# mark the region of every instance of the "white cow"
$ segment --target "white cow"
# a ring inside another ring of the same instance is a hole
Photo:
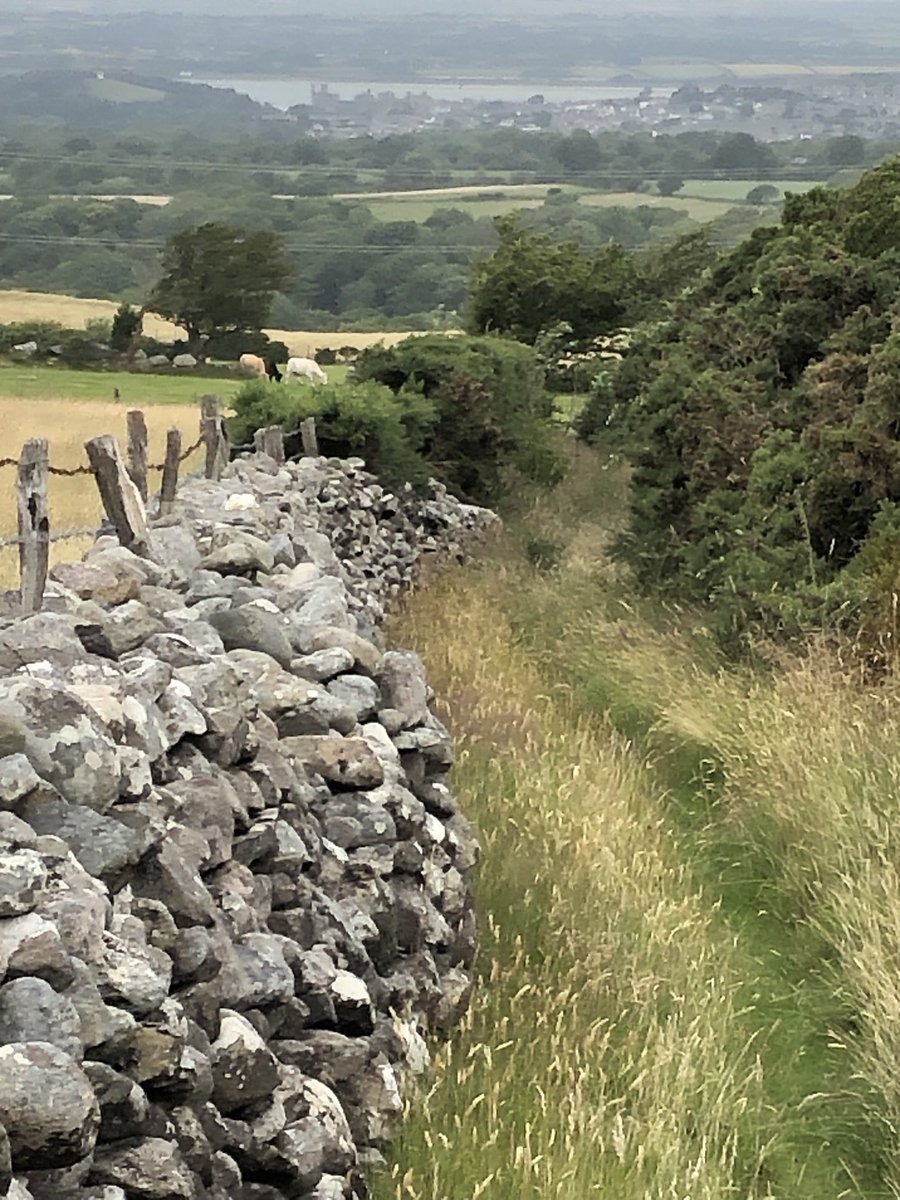
[[[262,377],[267,374],[267,368],[264,359],[257,355],[250,353],[245,353],[240,356],[239,363],[241,370],[248,374],[253,376]]]
[[[292,378],[307,379],[313,382],[327,383],[327,375],[313,358],[293,357],[288,360],[285,371],[285,379],[289,380]]]

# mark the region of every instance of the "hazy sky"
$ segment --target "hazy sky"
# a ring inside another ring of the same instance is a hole
[[[398,15],[437,12],[444,14],[467,12],[496,16],[537,15],[548,17],[580,12],[591,13],[641,11],[683,12],[693,16],[733,11],[748,12],[748,0],[490,0],[388,0],[258,0],[256,7],[258,12],[325,13],[332,15]],[[104,13],[123,11],[241,14],[249,12],[246,0],[7,0],[2,8],[26,12],[65,10]],[[850,20],[892,10],[890,0],[857,0],[852,5],[843,0],[749,0],[753,13],[765,11],[795,15],[821,13],[824,8],[833,17],[839,14]]]

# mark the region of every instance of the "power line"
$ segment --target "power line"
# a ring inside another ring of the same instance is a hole
[[[442,245],[424,244],[383,246],[352,243],[296,243],[284,242],[286,252],[345,252],[349,254],[416,254],[429,255],[438,253],[459,254],[492,253],[495,247],[491,245]],[[28,235],[0,233],[0,242],[19,244],[57,246],[101,246],[122,249],[160,250],[166,245],[165,241],[129,241],[125,239],[58,235]],[[663,239],[626,245],[611,237],[603,242],[593,243],[577,242],[582,251],[598,251],[608,248],[612,244],[620,244],[626,251],[660,248],[668,243]],[[730,243],[723,240],[712,240],[710,244],[726,246]]]
[[[814,164],[777,164],[768,166],[724,168],[711,166],[671,165],[664,162],[649,164],[636,161],[634,167],[560,168],[559,172],[545,165],[538,167],[490,167],[483,164],[406,168],[402,162],[380,166],[350,163],[307,164],[275,163],[243,163],[224,160],[195,160],[104,157],[92,157],[0,149],[0,162],[128,168],[139,171],[151,169],[206,171],[240,174],[266,172],[279,174],[328,175],[353,173],[382,175],[395,171],[409,178],[432,179],[436,176],[453,177],[495,175],[536,176],[534,186],[587,178],[628,179],[639,173],[684,175],[690,178],[725,182],[761,179],[767,177],[807,182],[812,174],[833,174],[842,170],[867,169],[876,164],[842,163]]]

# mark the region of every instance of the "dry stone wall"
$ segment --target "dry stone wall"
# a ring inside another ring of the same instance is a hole
[[[83,561],[55,567],[42,613],[21,619],[9,594],[0,617],[0,1192],[20,1200],[333,1200],[366,1194],[363,1170],[379,1156],[401,1109],[403,1082],[427,1065],[426,1032],[448,1032],[467,1005],[475,932],[469,880],[478,848],[446,782],[453,755],[447,731],[433,713],[422,663],[411,651],[383,649],[378,631],[386,601],[430,560],[463,555],[495,518],[435,490],[428,500],[387,492],[354,460],[307,459],[282,466],[258,455],[232,464],[221,481],[188,480],[170,517],[154,521],[146,556],[139,557],[102,535]]]

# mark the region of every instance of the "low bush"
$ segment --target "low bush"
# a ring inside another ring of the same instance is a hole
[[[285,431],[287,452],[299,449],[297,433],[301,422],[308,417],[315,417],[320,453],[331,456],[364,458],[369,469],[390,486],[396,487],[408,482],[418,489],[425,485],[432,471],[421,449],[435,418],[434,405],[416,393],[397,396],[388,388],[371,381],[363,384],[331,384],[318,387],[282,386],[258,379],[246,383],[231,401],[235,414],[230,423],[230,437],[238,444],[248,443],[257,429],[274,424],[280,424]]]
[[[435,475],[458,494],[483,504],[498,499],[511,472],[517,471],[532,480],[551,486],[562,477],[562,459],[548,434],[553,402],[544,389],[542,372],[532,349],[519,343],[494,337],[449,337],[437,334],[407,339],[393,347],[375,346],[364,351],[356,361],[355,376],[359,381],[374,380],[388,387],[399,398],[421,395],[434,404],[435,419],[423,447]]]

